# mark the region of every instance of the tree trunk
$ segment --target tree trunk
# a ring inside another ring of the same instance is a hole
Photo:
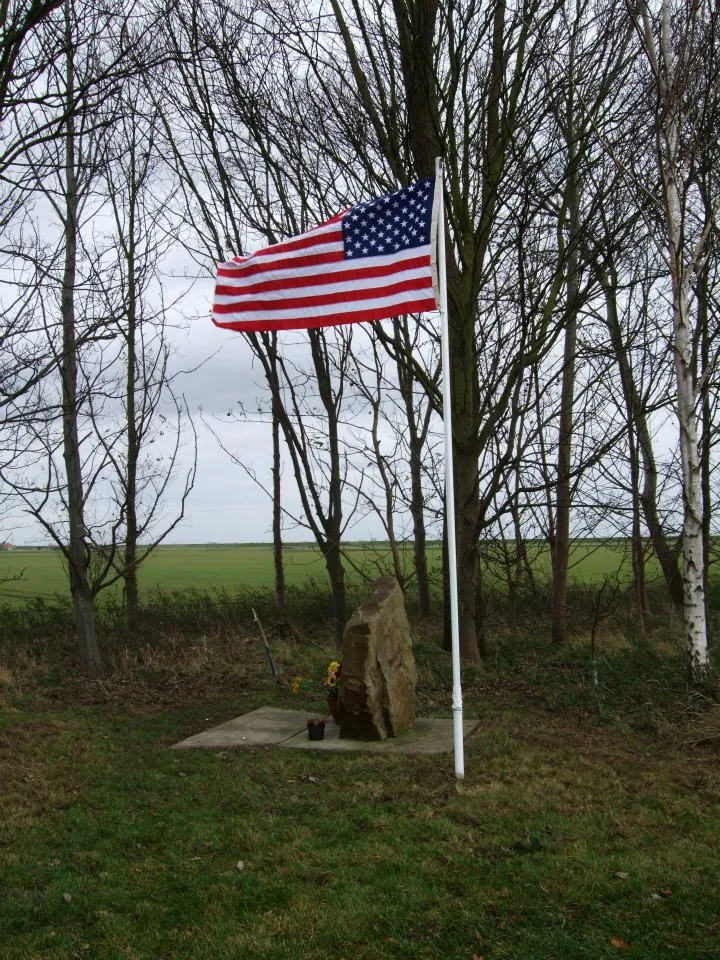
[[[273,517],[272,524],[276,603],[280,617],[285,617],[285,585],[283,557],[281,495],[280,427],[275,401],[273,401],[272,412],[272,438],[273,460],[272,475],[273,497]]]
[[[329,357],[322,332],[311,330],[309,334],[311,352],[318,385],[318,391],[327,416],[329,463],[328,506],[325,524],[326,544],[325,553],[327,570],[330,577],[333,615],[335,619],[335,641],[338,646],[342,645],[347,614],[345,575],[341,552],[342,522],[342,485],[340,462],[340,443],[338,433],[338,410],[332,388],[332,377]]]
[[[451,413],[453,422],[460,656],[466,662],[480,663],[477,634],[478,532],[478,456],[479,394],[475,324],[477,303],[466,274],[462,273],[453,254],[454,244],[448,230],[446,239],[448,283],[448,318],[450,345]],[[442,156],[446,148],[441,139],[439,119],[439,99],[433,57],[433,43],[439,7],[437,0],[425,0],[409,5],[399,0],[393,0],[408,113],[413,120],[407,133],[416,173],[421,177],[433,174],[435,157]],[[502,174],[504,157],[500,118],[504,57],[503,34],[505,19],[505,3],[498,0],[493,12],[493,55],[489,98],[487,140],[483,157],[483,226],[481,238],[473,237],[471,257],[477,270],[483,262],[497,205],[497,183]]]
[[[409,447],[409,462],[411,485],[410,509],[413,526],[413,552],[417,586],[418,611],[421,618],[430,616],[432,608],[430,593],[427,559],[427,545],[424,508],[424,495],[422,483],[422,451],[424,444],[423,440],[417,436],[417,431],[413,423]]]
[[[703,511],[700,461],[697,432],[696,400],[693,379],[692,338],[687,290],[683,277],[673,270],[673,319],[678,410],[683,486],[683,568],[684,612],[687,656],[689,673],[695,683],[702,681],[708,670],[707,632],[705,610],[703,532]],[[671,264],[679,264],[674,255],[677,248],[671,240]],[[680,230],[679,217],[672,221],[677,227],[678,239]],[[670,209],[676,206],[671,197]]]
[[[571,499],[571,459],[576,341],[577,337],[577,320],[574,314],[568,320],[565,335],[564,361],[561,394],[556,493],[556,501],[553,560],[553,589],[552,642],[561,644],[567,640],[568,625],[567,590],[570,544],[569,532]],[[568,283],[568,296],[570,293],[570,283]]]
[[[420,467],[420,457],[411,452],[411,510],[414,538],[413,547],[414,563],[417,581],[417,590],[418,610],[420,617],[429,617],[432,611],[427,560],[427,543],[424,516],[424,499],[421,482],[419,475]],[[416,468],[412,463],[416,460]]]
[[[127,347],[126,396],[127,438],[127,461],[125,499],[126,521],[126,533],[124,554],[125,570],[124,575],[127,634],[132,638],[137,635],[139,616],[138,606],[137,553],[138,528],[137,521],[137,474],[139,455],[139,440],[136,415],[137,361],[136,351],[137,325],[137,301],[135,277],[135,183],[134,149],[131,153],[131,180],[127,256],[128,290],[126,343]]]
[[[371,433],[373,451],[384,494],[384,512],[383,523],[388,539],[392,560],[394,576],[398,583],[404,595],[406,578],[394,525],[394,509],[393,486],[381,448],[380,439],[378,430],[380,413],[381,397],[380,377],[378,375],[377,392],[374,397],[370,391],[365,395],[373,410]],[[375,355],[375,363],[379,363]]]
[[[514,468],[514,491],[509,497],[514,539],[514,556],[513,569],[509,572],[509,586],[508,597],[510,621],[512,626],[516,626],[518,610],[518,604],[523,577],[527,576],[530,580],[530,565],[522,528],[521,515],[518,503],[518,490],[521,486],[520,465],[518,460]]]
[[[685,634],[688,669],[693,683],[702,682],[709,669],[704,581],[703,518],[701,471],[697,431],[696,394],[693,349],[693,328],[688,295],[693,266],[687,267],[684,261],[684,216],[686,204],[684,175],[680,169],[679,148],[682,101],[678,94],[671,31],[671,17],[668,0],[664,0],[662,8],[661,47],[665,71],[659,78],[664,109],[660,140],[660,163],[663,179],[669,262],[673,296],[673,330],[684,510],[682,548]]]
[[[487,642],[486,615],[487,607],[482,574],[480,570],[480,550],[478,546],[478,581],[476,591],[476,608],[475,612],[476,634],[476,640],[480,662],[487,656]]]
[[[478,642],[479,631],[477,622],[479,565],[477,528],[478,514],[478,474],[477,457],[458,453],[455,460],[456,502],[457,507],[456,526],[457,565],[458,571],[459,643],[461,657],[465,662],[480,663],[481,657]]]
[[[647,611],[647,602],[645,584],[645,577],[644,554],[641,527],[641,512],[639,482],[639,461],[634,433],[634,426],[631,416],[628,416],[628,437],[631,479],[632,505],[632,522],[631,543],[633,578],[633,590],[638,629],[641,636],[645,635],[645,615]]]
[[[709,234],[705,232],[693,240],[686,232],[690,219],[688,215],[688,172],[690,160],[694,163],[700,130],[696,123],[695,104],[690,110],[688,97],[695,99],[696,58],[703,55],[696,45],[698,5],[688,7],[683,20],[667,0],[662,0],[659,12],[659,36],[655,38],[655,26],[647,0],[642,0],[638,7],[642,22],[643,43],[656,83],[655,107],[657,167],[661,179],[664,221],[667,245],[666,258],[672,285],[672,322],[683,496],[683,608],[688,670],[691,680],[697,683],[705,678],[709,667],[704,583],[703,514],[701,470],[697,430],[697,392],[695,380],[694,327],[690,311],[689,296],[692,280],[700,270]],[[709,88],[696,92],[709,94]]]
[[[617,290],[617,279],[613,273],[609,278],[603,271],[599,271],[598,278],[603,288],[606,305],[606,317],[614,353],[618,365],[625,403],[636,430],[638,447],[642,461],[644,478],[640,498],[644,518],[657,559],[660,564],[672,603],[679,611],[683,608],[683,587],[678,567],[676,554],[671,547],[664,532],[657,505],[657,469],[650,430],[645,411],[636,390],[619,321],[616,296]]]
[[[414,563],[417,582],[418,613],[422,618],[431,615],[431,605],[427,561],[427,548],[422,475],[422,455],[427,433],[427,418],[424,427],[419,428],[413,397],[413,385],[415,381],[411,364],[402,361],[403,355],[410,356],[412,349],[407,316],[395,321],[394,332],[396,364],[399,388],[405,410],[408,432],[409,465],[411,485],[410,502],[410,510],[413,526],[413,547]]]
[[[347,621],[347,603],[345,579],[345,573],[339,546],[339,542],[328,544],[325,556],[326,566],[331,586],[331,598],[334,621],[334,635],[336,645],[340,648],[343,643],[345,625]]]
[[[62,393],[63,455],[66,473],[69,534],[68,554],[71,592],[75,611],[79,650],[83,664],[91,673],[99,673],[103,667],[97,642],[93,609],[93,599],[88,574],[91,556],[85,536],[83,483],[78,425],[77,354],[75,319],[75,296],[78,228],[77,218],[78,202],[75,165],[74,96],[74,72],[73,49],[70,20],[70,5],[66,3],[65,11],[66,31],[66,71],[68,110],[65,133],[65,185],[64,266],[61,296],[62,340],[61,372]]]
[[[564,131],[567,149],[567,188],[569,223],[568,261],[566,318],[558,445],[555,524],[555,548],[553,552],[553,589],[552,642],[560,644],[567,640],[568,628],[567,587],[570,547],[571,472],[575,367],[576,359],[579,276],[579,214],[580,203],[577,164],[577,150],[573,92],[571,87],[568,93],[565,127]],[[575,38],[573,34],[571,49],[571,73],[574,60]]]
[[[97,644],[92,592],[87,588],[87,581],[85,581],[80,589],[76,588],[72,592],[78,635],[80,654],[83,662],[91,674],[98,675],[102,672],[102,662]]]
[[[708,595],[711,534],[711,439],[713,427],[710,394],[710,385],[707,378],[696,377],[702,384],[701,392],[702,402],[702,440],[700,447],[703,516],[702,520],[704,569],[703,583],[704,591],[706,624],[708,645],[711,640],[710,632],[709,593]],[[697,286],[698,320],[700,335],[700,371],[710,371],[710,343],[712,336],[709,325],[709,284],[710,262],[709,256],[700,273]]]

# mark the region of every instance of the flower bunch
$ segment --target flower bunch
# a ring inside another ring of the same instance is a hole
[[[318,688],[328,696],[337,696],[339,693],[339,685],[341,677],[341,661],[333,660],[328,665],[323,679],[318,682],[306,679],[300,676],[296,676],[291,682],[290,686],[293,693],[298,694],[304,692],[310,692]]]
[[[339,693],[339,684],[341,676],[342,666],[340,661],[333,660],[329,663],[323,685],[329,696],[337,696]]]

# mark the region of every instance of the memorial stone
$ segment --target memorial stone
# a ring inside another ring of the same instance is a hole
[[[411,634],[402,592],[396,578],[386,575],[374,582],[372,595],[358,608],[347,623],[344,635],[342,661],[342,687],[340,695],[340,737],[359,740],[384,740],[398,735],[411,728],[415,721],[415,699],[416,673]]]

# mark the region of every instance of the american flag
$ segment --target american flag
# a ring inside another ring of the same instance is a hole
[[[438,210],[434,176],[387,195],[355,206],[302,235],[218,265],[212,321],[218,326],[245,332],[312,328],[364,321],[375,321],[408,313],[435,310],[437,288],[435,246]]]

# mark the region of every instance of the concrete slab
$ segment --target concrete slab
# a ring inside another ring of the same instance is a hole
[[[340,738],[338,725],[329,722],[325,729],[325,738],[321,741],[309,741],[306,729],[278,745],[286,748],[332,752],[347,752],[356,751],[389,754],[438,754],[453,751],[453,723],[452,719],[432,718],[418,718],[412,729],[396,737],[381,741],[366,742]],[[476,720],[465,720],[464,725],[464,738],[468,737],[478,724]]]
[[[309,741],[305,722],[318,714],[267,707],[263,707],[173,745],[172,749],[224,749],[257,746],[276,746],[294,749],[345,752],[357,751],[377,753],[432,754],[451,752],[453,748],[453,723],[451,719],[419,718],[413,729],[395,738],[384,741],[370,742],[340,739],[338,726],[329,719],[325,729],[325,738],[321,741]],[[464,738],[476,728],[478,721],[464,720]]]
[[[188,749],[197,748],[212,749],[264,745],[275,745],[302,731],[306,733],[306,721],[315,715],[299,711],[293,711],[267,707],[263,707],[198,734],[174,745],[172,749]]]

